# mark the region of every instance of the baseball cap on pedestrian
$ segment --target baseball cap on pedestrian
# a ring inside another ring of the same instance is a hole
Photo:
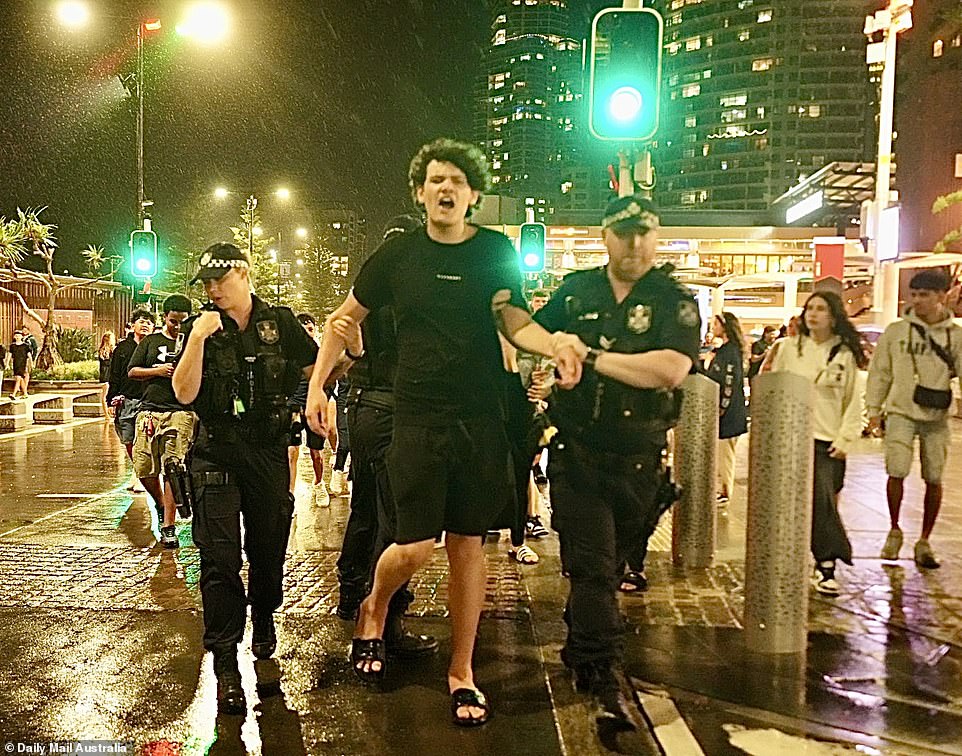
[[[221,242],[212,245],[203,252],[198,261],[199,268],[197,273],[190,281],[191,285],[199,281],[203,281],[219,279],[232,268],[250,269],[251,261],[247,252],[242,250],[233,244]]]
[[[625,197],[621,197],[610,202],[606,208],[602,222],[602,228],[609,230],[619,235],[634,233],[646,233],[650,230],[659,228],[660,222],[658,211],[651,201],[638,195],[632,195]]]
[[[950,287],[949,277],[941,269],[925,269],[914,275],[909,284],[910,289],[919,290],[928,290],[942,292],[948,291]]]

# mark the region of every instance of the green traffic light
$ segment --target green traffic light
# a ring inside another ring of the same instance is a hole
[[[534,223],[522,223],[520,230],[520,265],[523,272],[530,273],[538,273],[545,269],[546,229],[544,223]]]
[[[598,13],[593,21],[589,97],[589,130],[597,139],[617,141],[638,141],[651,140],[658,128],[663,23],[661,16],[651,8],[609,8]]]
[[[154,231],[139,229],[132,232],[130,237],[131,259],[131,268],[134,275],[140,278],[152,278],[158,273],[157,239]]]

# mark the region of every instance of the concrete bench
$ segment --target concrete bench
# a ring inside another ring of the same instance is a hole
[[[73,419],[73,397],[65,395],[60,395],[40,400],[33,404],[33,422],[37,424],[58,424],[67,422]]]
[[[0,432],[11,432],[18,431],[26,427],[31,422],[27,402],[19,400],[0,400]]]
[[[74,395],[73,400],[73,413],[75,417],[104,417],[103,405],[100,390],[92,392]]]

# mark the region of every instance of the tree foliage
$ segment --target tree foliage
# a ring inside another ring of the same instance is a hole
[[[948,194],[939,196],[932,205],[932,214],[939,214],[956,205],[962,204],[962,189]],[[947,232],[943,238],[934,245],[933,251],[939,253],[947,251],[950,246],[962,239],[962,226]]]

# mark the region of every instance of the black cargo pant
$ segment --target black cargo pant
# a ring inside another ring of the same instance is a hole
[[[204,611],[204,647],[209,650],[221,649],[239,643],[243,635],[248,602],[256,614],[269,614],[281,605],[283,571],[294,506],[290,493],[286,435],[268,441],[261,435],[241,433],[232,429],[212,431],[202,423],[192,454],[191,472],[196,504],[192,524],[193,539],[200,552],[201,570],[200,584]],[[240,574],[242,563],[241,516],[244,524],[243,548],[249,563],[248,589],[246,593]]]
[[[351,444],[353,482],[350,515],[345,530],[340,557],[337,562],[338,574],[341,596],[352,596],[361,601],[367,594],[373,578],[373,570],[380,555],[395,540],[396,514],[384,457],[391,444],[393,429],[392,397],[386,392],[351,391],[347,414]],[[407,609],[412,597],[405,584],[392,598],[389,611],[403,613]]]
[[[623,656],[623,626],[617,600],[617,590],[627,556],[648,533],[656,512],[656,495],[660,481],[661,448],[653,443],[650,450],[628,456],[597,451],[559,435],[552,445],[548,463],[553,508],[552,525],[559,532],[563,568],[569,574],[570,592],[565,611],[568,634],[565,651],[568,663],[576,667],[598,662],[621,663]]]
[[[838,495],[843,486],[846,464],[845,459],[832,458],[829,454],[830,442],[816,440],[814,454],[813,507],[811,549],[816,561],[840,560],[849,565],[852,565],[852,549],[838,510]]]

